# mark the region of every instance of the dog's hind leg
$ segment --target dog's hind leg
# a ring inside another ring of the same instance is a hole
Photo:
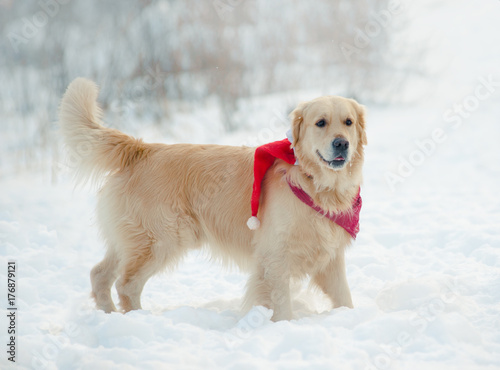
[[[121,274],[116,283],[116,288],[118,292],[121,307],[124,312],[138,309],[142,309],[141,302],[141,294],[146,283],[151,277],[166,267],[174,266],[184,254],[180,246],[169,244],[168,247],[153,241],[141,244],[142,246],[134,248],[125,256]]]
[[[90,275],[92,288],[92,296],[96,303],[97,308],[103,310],[107,313],[109,313],[117,310],[111,298],[111,288],[118,276],[117,272],[119,265],[119,260],[113,246],[109,246],[104,259],[96,265],[93,268]]]

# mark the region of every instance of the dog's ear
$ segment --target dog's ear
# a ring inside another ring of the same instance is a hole
[[[357,119],[358,125],[357,125],[359,132],[360,144],[364,146],[367,145],[367,140],[365,124],[365,107],[357,102],[356,100],[352,99],[350,99],[350,100],[354,107],[357,115]]]
[[[304,111],[307,105],[307,102],[302,102],[297,105],[297,106],[290,114],[292,134],[293,140],[292,147],[296,147],[296,146],[300,139],[300,132],[302,124],[304,119],[303,120]]]

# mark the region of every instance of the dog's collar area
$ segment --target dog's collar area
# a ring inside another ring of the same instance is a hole
[[[350,234],[353,239],[356,239],[357,234],[359,231],[359,216],[362,205],[362,200],[360,194],[360,189],[358,190],[358,194],[354,197],[352,207],[348,212],[332,213],[327,212],[313,202],[314,201],[303,189],[292,184],[287,180],[288,185],[295,196],[302,202],[310,207],[323,217],[325,217],[345,229]]]

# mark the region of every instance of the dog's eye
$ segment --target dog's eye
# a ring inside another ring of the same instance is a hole
[[[350,126],[352,123],[351,119],[347,118],[349,119],[346,119],[345,124],[348,126]]]
[[[320,127],[324,127],[326,125],[326,121],[323,119],[319,120],[316,124],[316,126]]]

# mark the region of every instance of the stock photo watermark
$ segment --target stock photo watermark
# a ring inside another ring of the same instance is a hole
[[[256,306],[236,324],[236,327],[224,335],[224,342],[229,349],[233,348],[238,344],[250,338],[254,334],[256,329],[263,326],[265,323],[269,323],[273,314],[273,310],[260,306]]]
[[[284,139],[286,131],[290,128],[290,122],[286,116],[282,113],[276,109],[272,110],[273,116],[269,121],[268,125],[260,129],[257,134],[248,137],[243,141],[239,143],[240,145],[254,147],[267,143],[273,140],[277,136],[282,135]]]
[[[425,162],[436,150],[439,144],[443,143],[449,138],[446,133],[449,128],[445,126],[444,128],[435,128],[428,137],[423,139],[414,141],[416,148],[409,153],[406,157],[400,156],[398,159],[399,163],[396,171],[386,172],[384,176],[387,184],[392,192],[396,191],[396,186],[403,183],[415,172],[418,167],[422,166]],[[446,124],[451,125],[451,128],[455,130],[461,127],[465,121],[471,117],[474,112],[478,110],[482,102],[490,98],[496,92],[496,88],[500,87],[500,81],[495,79],[491,74],[486,77],[482,76],[478,78],[479,82],[474,89],[473,92],[465,97],[459,102],[454,103],[452,107],[443,112],[442,119]]]
[[[162,86],[169,76],[169,73],[162,70],[159,64],[156,64],[152,67],[147,67],[145,70],[146,74],[142,77],[140,82],[136,84],[119,98],[113,100],[110,104],[111,111],[117,114],[120,119],[125,119],[143,102],[144,102],[148,95],[156,89]]]
[[[438,297],[433,298],[418,306],[410,316],[407,321],[407,327],[399,332],[395,337],[394,341],[380,345],[380,352],[370,358],[364,369],[367,370],[384,370],[392,368],[394,364],[403,354],[404,349],[414,343],[437,317],[445,311],[447,307],[457,300],[461,293],[463,288],[456,277],[450,282],[445,282]]]
[[[7,331],[7,358],[9,362],[16,363],[17,347],[17,334],[18,330],[17,325],[17,308],[16,303],[18,274],[16,261],[10,260],[7,264],[7,308],[6,306],[7,314],[7,324],[8,322]]]
[[[76,311],[76,317],[71,321],[66,323],[62,332],[57,335],[49,332],[46,335],[47,340],[41,349],[32,351],[31,366],[33,369],[40,370],[51,368],[61,353],[72,341],[80,336],[84,334],[84,326],[90,324],[94,319],[96,315],[96,310],[83,302]]]
[[[10,32],[7,36],[13,49],[17,54],[20,46],[26,44],[38,34],[48,24],[49,20],[57,16],[60,12],[61,6],[68,4],[71,0],[40,0],[38,3],[40,10],[35,13],[30,17],[24,17],[21,19],[22,25],[18,32]]]
[[[212,3],[213,6],[218,15],[221,20],[226,21],[231,14],[232,16],[232,14],[236,8],[243,4],[246,0],[214,0]]]
[[[383,30],[389,26],[393,20],[394,16],[401,14],[405,9],[405,8],[400,0],[393,1],[390,1],[387,8],[374,13],[369,21],[365,23],[364,27],[362,29],[358,28],[355,31],[355,35],[352,41],[348,42],[341,42],[339,46],[342,53],[347,61],[351,63],[353,54],[361,53],[365,48],[369,46],[371,42],[381,34]]]

